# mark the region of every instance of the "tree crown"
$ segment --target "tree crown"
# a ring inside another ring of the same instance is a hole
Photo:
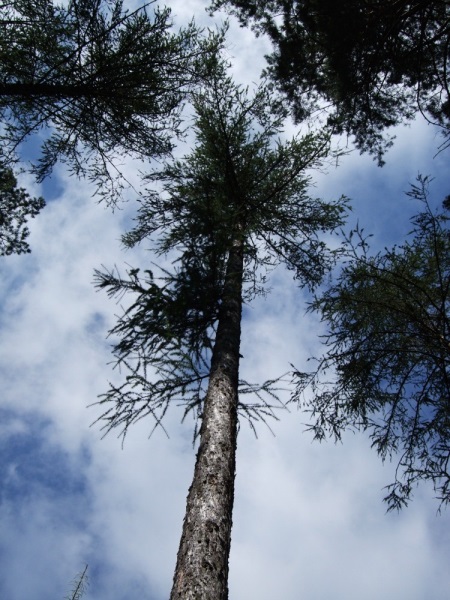
[[[301,0],[273,0],[262,3],[255,0],[212,0],[213,9],[225,6],[240,18],[242,24],[252,24],[256,31],[268,34],[275,48],[268,58],[268,73],[278,88],[285,94],[291,105],[296,119],[301,121],[325,104],[336,131],[354,135],[357,146],[376,155],[380,163],[392,140],[386,133],[387,129],[412,118],[419,112],[442,129],[445,139],[443,146],[448,146],[450,123],[450,100],[447,67],[449,56],[449,3],[444,0],[422,0],[412,3],[405,0]]]
[[[114,348],[119,364],[127,364],[131,372],[123,386],[111,388],[101,401],[116,404],[104,414],[108,428],[119,425],[126,429],[130,422],[157,409],[164,413],[170,401],[179,400],[189,409],[198,408],[201,414],[204,384],[209,375],[210,348],[214,345],[215,328],[221,305],[226,262],[234,239],[244,242],[245,268],[245,301],[264,290],[265,270],[283,262],[303,285],[315,287],[333,260],[333,252],[329,251],[320,233],[329,232],[341,224],[345,210],[345,200],[327,203],[307,195],[309,179],[304,171],[324,161],[329,149],[329,135],[311,134],[284,142],[279,137],[283,114],[278,114],[275,105],[278,101],[263,85],[251,96],[231,80],[224,65],[218,62],[203,89],[196,93],[194,102],[196,142],[191,153],[182,159],[167,163],[163,170],[150,176],[150,181],[162,181],[162,193],[150,193],[142,202],[135,229],[123,238],[127,246],[152,238],[157,256],[173,256],[175,270],[165,270],[160,284],[148,269],[143,279],[134,268],[125,280],[113,272],[97,273],[99,287],[107,287],[111,295],[132,291],[136,299],[111,332],[121,338]],[[256,385],[243,382],[242,390],[259,394],[273,392],[273,382]],[[262,402],[254,411],[258,418],[271,410],[271,404]]]

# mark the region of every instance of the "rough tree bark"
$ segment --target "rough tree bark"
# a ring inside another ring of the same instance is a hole
[[[189,491],[185,516],[170,600],[226,600],[228,596],[228,559],[231,540],[232,514],[234,494],[235,464],[237,433],[238,381],[242,299],[243,263],[243,239],[234,239],[228,259],[224,290],[212,360],[208,391],[205,399],[199,446],[192,485]]]

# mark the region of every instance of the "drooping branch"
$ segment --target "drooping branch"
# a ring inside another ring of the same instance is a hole
[[[329,433],[338,438],[346,427],[359,427],[370,431],[373,445],[383,459],[399,453],[396,481],[388,487],[387,503],[390,509],[403,507],[410,498],[416,484],[422,480],[431,480],[440,501],[450,502],[448,462],[450,451],[450,273],[449,218],[446,212],[437,213],[432,211],[428,202],[428,179],[422,177],[410,193],[425,209],[412,219],[414,227],[411,237],[403,245],[369,257],[366,242],[347,238],[347,262],[336,282],[315,300],[311,308],[319,310],[328,330],[324,338],[328,349],[320,359],[317,370],[309,376],[298,375],[298,388],[294,400],[302,402],[301,392],[310,385],[314,393],[306,402],[313,418],[312,430],[321,440]]]

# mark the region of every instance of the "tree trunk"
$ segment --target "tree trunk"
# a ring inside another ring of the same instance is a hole
[[[234,241],[228,259],[224,290],[211,366],[209,384],[204,406],[200,436],[200,443],[196,461],[193,482],[190,488],[170,600],[226,600],[228,596],[228,563],[231,540],[232,514],[234,495],[235,464],[237,432],[238,377],[241,316],[242,308],[243,258],[243,243],[240,239]]]

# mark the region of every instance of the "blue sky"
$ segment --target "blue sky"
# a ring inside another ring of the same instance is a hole
[[[99,413],[98,407],[86,408],[120,375],[111,369],[110,343],[105,336],[121,307],[93,288],[93,270],[103,265],[125,267],[126,263],[146,268],[151,257],[144,246],[125,252],[118,241],[136,207],[132,200],[114,213],[95,202],[89,183],[68,177],[63,167],[57,167],[53,178],[40,189],[27,175],[22,181],[31,191],[54,198],[31,226],[32,255],[7,257],[1,261],[0,314],[0,375],[1,379],[0,430],[1,463],[0,472],[0,598],[10,600],[64,598],[76,573],[88,562],[91,585],[85,598],[94,600],[165,600],[169,594],[188,488],[192,477],[194,458],[191,421],[181,425],[182,410],[175,407],[166,415],[169,438],[160,430],[148,439],[153,423],[142,422],[131,429],[124,448],[114,434],[103,438],[98,426],[90,426]],[[312,443],[311,435],[304,433],[307,416],[294,408],[272,424],[276,436],[262,426],[257,440],[244,422],[239,433],[234,521],[230,565],[230,597],[234,600],[304,599],[373,600],[388,598],[415,600],[448,598],[450,583],[450,511],[437,515],[438,505],[429,486],[419,487],[409,508],[398,514],[386,514],[382,488],[392,481],[394,465],[380,463],[366,435],[347,434],[342,445]],[[422,121],[398,130],[398,138],[382,170],[368,157],[354,152],[343,158],[339,168],[313,174],[316,194],[326,199],[348,195],[355,209],[350,218],[374,233],[374,249],[400,241],[410,228],[409,218],[417,208],[404,194],[419,173],[436,177],[430,192],[436,207],[450,191],[448,152],[433,158],[442,139]],[[242,375],[250,380],[266,379],[286,371],[291,361],[301,368],[309,356],[319,351],[320,324],[314,315],[305,316],[306,296],[281,268],[271,276],[272,293],[265,299],[258,299],[244,311]],[[232,25],[227,48],[237,80],[243,83],[256,81],[266,42]],[[192,18],[212,24],[204,14],[204,1],[171,2],[179,26]],[[130,162],[126,164],[127,176],[136,177],[138,166]]]

